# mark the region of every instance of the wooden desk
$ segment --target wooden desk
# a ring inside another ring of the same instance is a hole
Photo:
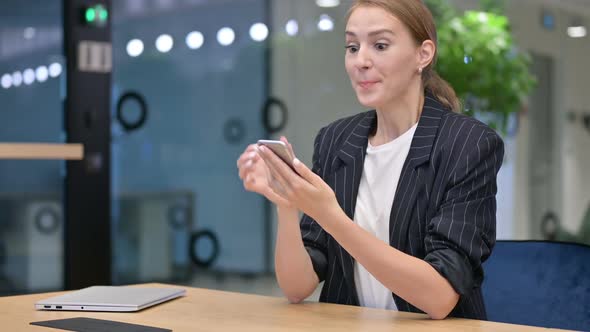
[[[30,322],[77,317],[90,317],[160,327],[180,331],[337,331],[373,331],[492,331],[496,332],[543,331],[548,330],[532,327],[462,319],[448,319],[441,321],[430,320],[425,315],[348,306],[312,302],[294,305],[289,303],[283,298],[268,297],[186,287],[187,296],[135,313],[113,313],[38,311],[34,310],[34,302],[60,293],[51,293],[6,297],[0,297],[0,331],[59,331],[52,329],[29,325]],[[162,284],[149,284],[144,286],[169,287]]]
[[[39,143],[0,143],[0,159],[48,159],[79,160],[83,159],[84,149],[82,144],[61,144]]]

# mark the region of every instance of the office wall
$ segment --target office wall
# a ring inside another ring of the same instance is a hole
[[[533,52],[551,57],[554,61],[554,115],[553,119],[557,142],[556,148],[553,152],[558,162],[554,171],[554,186],[558,191],[555,195],[555,202],[553,207],[557,212],[565,229],[573,233],[578,229],[582,218],[590,202],[590,178],[587,174],[590,170],[590,132],[584,129],[579,119],[573,123],[567,120],[569,112],[590,114],[590,96],[584,78],[590,76],[590,66],[587,61],[587,54],[590,54],[590,45],[587,38],[573,39],[566,36],[566,30],[572,19],[577,13],[530,1],[528,2],[509,2],[508,15],[513,23],[514,34],[519,46]],[[529,109],[527,114],[521,117],[523,126],[517,137],[517,171],[514,184],[515,198],[515,206],[525,206],[529,200],[527,178],[526,173],[531,171],[527,169],[528,149],[533,142],[527,141],[531,130],[536,130],[527,126],[527,118],[534,115],[534,109]],[[556,19],[556,30],[550,31],[543,29],[540,23],[541,12],[545,9],[554,14]],[[515,222],[515,236],[524,238],[528,235],[521,222]],[[527,220],[527,209],[515,209],[515,221]]]

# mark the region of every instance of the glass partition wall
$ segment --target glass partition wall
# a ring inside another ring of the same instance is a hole
[[[267,96],[267,70],[266,60],[268,29],[266,22],[267,4],[262,0],[232,1],[154,2],[137,7],[137,1],[114,1],[113,31],[114,69],[113,78],[112,175],[113,200],[114,282],[121,283],[157,280],[189,281],[195,266],[205,267],[224,272],[261,273],[268,270],[268,237],[265,201],[259,196],[245,192],[236,172],[236,159],[246,145],[266,135],[261,115]]]
[[[19,1],[7,0],[0,3],[0,142],[35,142],[64,143],[62,102],[65,90],[64,83],[62,49],[62,13],[60,1]],[[0,160],[0,295],[61,289],[63,285],[63,185],[65,164],[61,161],[51,160]]]

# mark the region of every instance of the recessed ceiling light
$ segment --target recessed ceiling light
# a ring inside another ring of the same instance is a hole
[[[173,45],[173,39],[170,35],[166,34],[163,34],[158,37],[155,44],[158,51],[162,53],[166,53],[170,51],[172,49]]]
[[[190,49],[198,49],[203,45],[204,41],[204,37],[202,33],[198,31],[194,31],[187,34],[185,42]]]
[[[232,44],[234,42],[235,38],[235,34],[234,30],[228,27],[224,27],[219,30],[217,34],[217,39],[219,43],[223,46],[228,46]]]
[[[268,37],[269,31],[266,25],[262,23],[256,23],[251,26],[249,33],[250,33],[250,37],[255,41],[261,42],[265,40]]]
[[[142,41],[139,39],[132,39],[127,43],[126,50],[129,56],[134,57],[141,55],[144,49],[144,45]]]
[[[325,8],[336,7],[340,5],[340,1],[338,0],[316,0],[316,5],[320,7]]]
[[[334,27],[334,23],[332,18],[328,15],[324,14],[320,16],[320,19],[318,23],[318,29],[321,31],[332,31]]]
[[[574,38],[582,38],[586,36],[587,34],[587,30],[585,26],[580,26],[571,26],[567,28],[567,33],[569,37]]]
[[[286,24],[285,29],[286,33],[290,36],[295,36],[298,34],[299,28],[297,21],[293,19],[290,19]]]

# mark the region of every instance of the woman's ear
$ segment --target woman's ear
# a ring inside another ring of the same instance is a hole
[[[419,68],[425,68],[432,63],[436,51],[436,47],[434,43],[430,40],[425,40],[422,44],[418,49],[418,64]]]

